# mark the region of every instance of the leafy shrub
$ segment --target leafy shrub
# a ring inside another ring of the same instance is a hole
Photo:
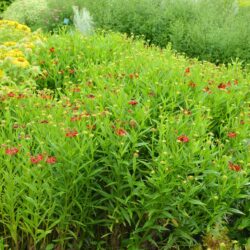
[[[0,5],[0,13],[4,11],[14,0],[1,0]]]
[[[186,53],[189,56],[217,63],[228,63],[238,58],[246,64],[250,62],[249,54],[250,48],[250,30],[247,20],[250,20],[250,11],[246,7],[238,9],[234,0],[201,0],[197,1],[183,0],[94,0],[65,0],[61,1],[59,6],[57,0],[49,0],[37,1],[44,7],[30,8],[37,2],[34,0],[25,0],[26,4],[19,6],[22,1],[18,0],[4,14],[4,18],[12,18],[30,25],[34,28],[41,27],[45,30],[52,30],[63,24],[64,17],[70,19],[73,25],[73,13],[72,6],[77,6],[89,10],[97,27],[105,29],[117,31],[129,34],[142,36],[151,43],[164,47],[170,42],[177,51]],[[246,2],[241,1],[240,6],[247,6]],[[17,9],[26,9],[18,13]]]
[[[34,29],[36,29],[42,26],[45,21],[44,19],[45,15],[48,11],[47,0],[16,0],[11,4],[3,14],[3,18],[6,19],[14,20],[27,25],[33,28]]]
[[[32,62],[39,62],[42,74],[35,78],[38,89],[25,88],[25,84],[0,87],[0,135],[1,140],[0,163],[0,215],[0,237],[6,248],[19,249],[140,249],[190,249],[199,243],[209,247],[231,247],[237,239],[240,245],[245,244],[249,233],[249,166],[248,162],[249,130],[248,102],[249,98],[249,76],[242,71],[239,64],[218,67],[210,63],[202,63],[173,53],[170,48],[162,49],[146,46],[143,41],[110,32],[96,33],[92,36],[84,37],[77,33],[62,33],[48,36],[44,47],[37,47],[32,56]]]

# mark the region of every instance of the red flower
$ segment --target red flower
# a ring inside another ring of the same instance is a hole
[[[24,94],[20,93],[19,93],[17,97],[17,99],[22,99],[26,97]]]
[[[120,128],[116,130],[116,134],[119,136],[123,136],[127,135],[127,134],[126,130],[125,130],[121,128]]]
[[[13,155],[17,154],[19,151],[19,149],[14,147],[13,148],[9,148],[5,150],[5,154],[13,156],[11,155]]]
[[[15,93],[11,92],[7,94],[9,97],[15,97]]]
[[[36,164],[43,160],[43,155],[41,154],[36,155],[38,156],[32,156],[31,155],[30,160],[32,164]]]
[[[182,136],[178,136],[177,139],[180,143],[181,142],[185,143],[189,142],[189,138],[185,135],[180,135]]]
[[[46,159],[46,163],[51,164],[55,164],[57,161],[56,157],[52,156],[50,156]]]
[[[234,132],[230,132],[226,135],[230,138],[235,138],[237,135],[238,134]]]
[[[48,50],[52,53],[56,52],[55,51],[55,48],[53,47],[52,47]]]
[[[70,121],[72,122],[76,121],[80,121],[82,119],[81,116],[74,115],[76,116],[71,117]]]
[[[75,137],[79,134],[78,133],[75,129],[74,131],[71,131],[67,132],[65,136],[70,138]]]
[[[95,97],[95,96],[96,95],[91,94],[87,95],[87,98],[92,99],[96,98]]]
[[[188,66],[185,70],[185,74],[186,74],[190,73],[190,68]]]
[[[241,170],[241,166],[236,164],[234,164],[231,162],[229,162],[229,169],[230,169],[234,171],[239,172]]]
[[[46,124],[50,122],[47,120],[43,120],[39,123],[44,124]]]
[[[211,94],[212,93],[209,87],[205,87],[203,90],[203,91],[209,93],[207,94]]]
[[[137,105],[139,103],[135,100],[132,100],[127,103],[133,106]]]
[[[220,83],[218,86],[219,89],[226,89],[227,85],[223,83]]]
[[[132,74],[134,73],[130,74],[129,77],[131,79],[138,78],[139,76],[139,74],[137,73]]]
[[[74,93],[81,92],[81,89],[79,88],[74,88],[73,91]]]
[[[190,82],[188,86],[189,86],[193,88],[197,87],[195,86],[197,85],[193,82]]]

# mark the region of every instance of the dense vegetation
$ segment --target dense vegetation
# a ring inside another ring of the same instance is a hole
[[[0,21],[0,61],[1,65],[0,106],[0,167],[0,242],[2,248],[11,249],[124,249],[136,250],[209,248],[214,249],[242,249],[249,246],[250,221],[249,214],[250,195],[249,184],[249,77],[237,63],[224,67],[188,59],[172,51],[170,47],[163,49],[147,45],[141,40],[110,32],[98,32],[92,36],[85,37],[74,31],[64,31],[51,35],[30,32],[29,28],[14,22]]]
[[[151,43],[164,47],[170,42],[174,49],[189,56],[216,63],[230,63],[234,60],[238,60],[246,64],[250,62],[250,28],[249,24],[250,18],[250,0],[239,1],[239,7],[236,0],[201,0],[197,1],[187,0],[86,0],[62,0],[58,6],[58,0],[16,0],[8,9],[4,14],[4,18],[16,20],[27,24],[34,29],[41,27],[45,30],[53,30],[59,25],[63,25],[63,21],[67,17],[72,25],[73,15],[72,5],[88,8],[95,22],[95,27],[107,30],[111,29],[115,31],[142,36]]]

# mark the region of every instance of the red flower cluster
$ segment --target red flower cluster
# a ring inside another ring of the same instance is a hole
[[[231,162],[229,162],[229,169],[237,172],[241,171],[241,166],[236,164],[234,164]]]
[[[230,138],[235,138],[237,135],[238,134],[234,132],[230,132],[226,135]]]
[[[57,161],[56,157],[52,156],[50,156],[46,159],[46,163],[51,164],[55,164]]]
[[[78,133],[76,130],[71,131],[67,132],[65,136],[70,138],[75,137],[79,134]]]
[[[35,156],[31,156],[30,159],[31,163],[33,164],[37,164],[41,161],[43,160],[43,155],[41,154],[39,154]]]
[[[227,83],[220,83],[218,86],[219,89],[226,89],[226,88],[231,86],[231,82],[230,81]]]
[[[14,147],[12,148],[8,148],[5,150],[5,154],[12,156],[13,155],[17,154],[19,151],[19,149]]]
[[[123,137],[121,136],[126,136],[127,135],[127,131],[121,128],[120,128],[116,130],[116,133],[117,135]]]
[[[32,164],[37,164],[43,160],[44,158],[45,157],[41,154],[39,154],[35,156],[31,156],[30,159]],[[56,157],[52,156],[48,156],[46,160],[44,161],[48,164],[55,164],[57,161]]]
[[[189,138],[185,135],[180,135],[182,136],[178,136],[177,139],[179,142],[185,143],[189,142]]]
[[[139,103],[135,100],[131,100],[127,103],[133,106],[137,105]]]

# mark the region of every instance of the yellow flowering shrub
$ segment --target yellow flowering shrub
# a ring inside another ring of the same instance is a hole
[[[42,43],[43,37],[37,32],[32,33],[29,27],[14,21],[6,20],[0,20],[0,65],[3,73],[0,73],[1,81],[8,82],[13,82],[13,79],[17,79],[15,81],[23,80],[28,73],[29,76],[36,72],[37,75],[37,68],[35,65],[35,71],[32,61],[32,54],[34,49]]]

